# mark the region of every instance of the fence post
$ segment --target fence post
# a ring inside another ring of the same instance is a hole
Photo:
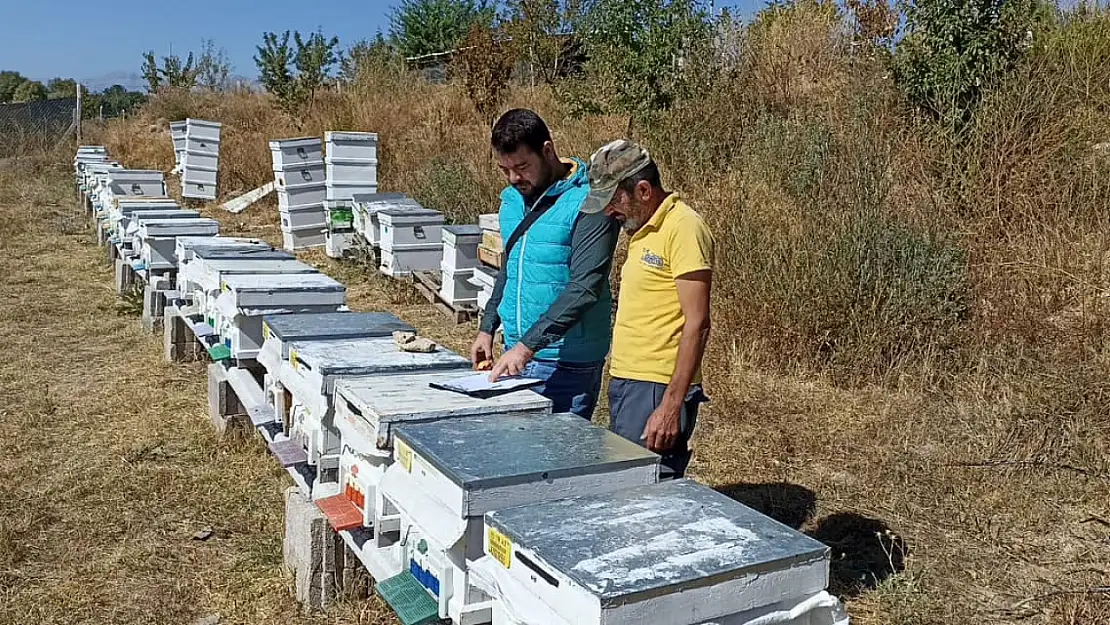
[[[82,88],[79,82],[76,83],[77,89],[76,121],[75,119],[76,127],[77,144],[81,145],[82,136],[81,133],[82,107]]]

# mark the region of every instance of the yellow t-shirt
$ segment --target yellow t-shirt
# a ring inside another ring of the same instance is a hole
[[[630,240],[628,256],[622,267],[618,306],[614,331],[610,373],[614,377],[667,384],[673,375],[685,318],[680,307],[675,279],[688,273],[712,268],[713,252],[713,239],[701,216],[672,192],[659,207],[651,218]],[[701,381],[701,370],[695,373],[694,384]]]

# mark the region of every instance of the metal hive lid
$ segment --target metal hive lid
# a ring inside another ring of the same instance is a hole
[[[369,375],[410,371],[423,371],[439,369],[456,369],[470,366],[470,361],[443,347],[432,353],[417,353],[400,351],[391,337],[364,337],[314,341],[293,341],[288,344],[290,351],[297,353],[297,359],[320,375]]]
[[[571,498],[486,513],[486,522],[598,597],[604,607],[631,601],[638,596],[672,592],[760,572],[783,569],[798,564],[828,559],[828,547],[692,480],[678,480],[598,495]]]
[[[455,483],[467,490],[612,471],[619,468],[655,465],[661,460],[659,456],[605,429],[593,425],[588,421],[570,413],[543,415],[505,415],[490,417],[472,417],[398,425],[393,433]]]
[[[265,316],[264,321],[271,332],[283,341],[354,338],[360,337],[391,336],[393,331],[416,331],[413,327],[387,312],[338,312],[334,313],[308,313],[273,315]]]

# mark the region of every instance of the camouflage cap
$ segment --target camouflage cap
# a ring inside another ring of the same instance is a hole
[[[648,151],[635,143],[624,139],[620,139],[611,142],[600,148],[592,155],[589,165],[588,174],[591,190],[580,208],[581,212],[591,214],[603,212],[610,202],[619,184],[651,163],[652,159]]]

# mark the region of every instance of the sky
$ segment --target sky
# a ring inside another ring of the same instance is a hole
[[[105,2],[82,0],[0,0],[0,70],[15,70],[33,79],[45,81],[53,77],[75,78],[96,90],[117,83],[136,88],[143,84],[139,76],[143,53],[151,49],[160,57],[173,52],[184,58],[189,51],[200,51],[203,39],[212,39],[217,47],[225,49],[233,66],[233,74],[255,79],[257,71],[252,58],[265,31],[301,30],[302,34],[320,29],[328,36],[338,36],[342,47],[389,30],[389,14],[401,0],[189,0],[180,3],[155,0],[109,0]],[[717,6],[735,5],[743,16],[764,5],[763,0],[718,0]]]

